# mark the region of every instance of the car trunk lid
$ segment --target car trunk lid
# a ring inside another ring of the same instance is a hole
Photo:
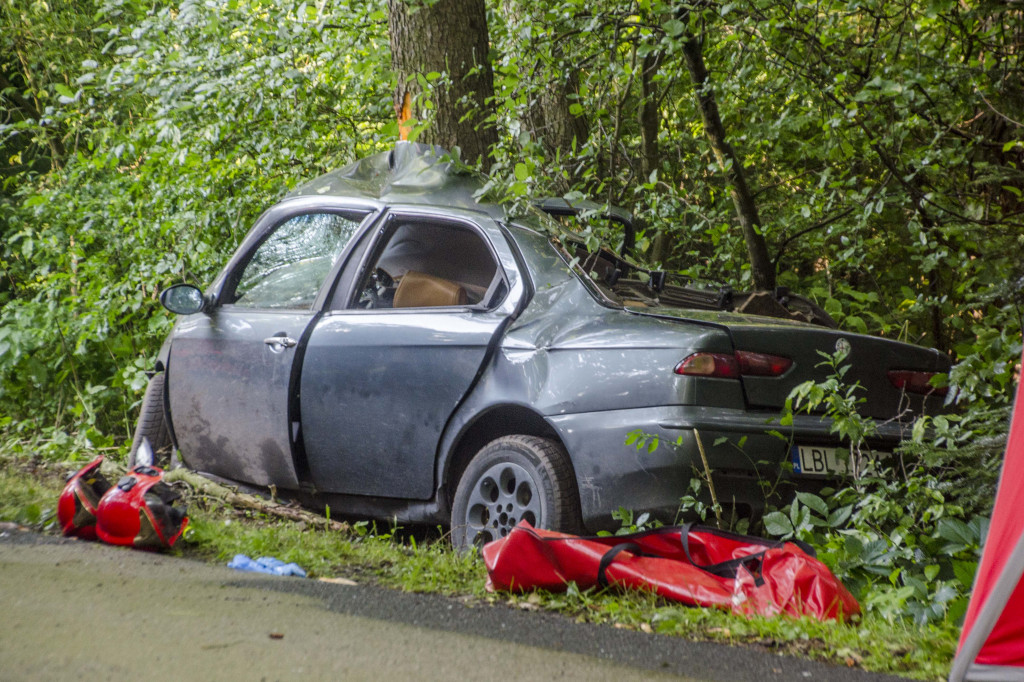
[[[794,321],[723,312],[658,308],[629,311],[641,315],[652,315],[720,325],[728,330],[735,350],[778,356],[792,360],[792,365],[780,376],[745,376],[741,379],[747,404],[749,408],[781,410],[791,390],[804,381],[823,382],[833,371],[825,360],[843,349],[846,354],[839,365],[849,367],[842,379],[844,385],[859,384],[862,388],[856,395],[865,399],[858,409],[861,414],[872,418],[909,420],[923,413],[934,413],[942,410],[943,398],[935,393],[929,396],[908,393],[895,386],[887,374],[893,370],[947,373],[951,365],[947,357],[935,350],[893,340],[842,331]]]

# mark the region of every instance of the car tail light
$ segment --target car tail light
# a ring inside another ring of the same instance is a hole
[[[888,370],[887,375],[891,383],[897,388],[910,393],[925,394],[933,393],[942,396],[947,395],[948,387],[936,387],[931,385],[931,378],[941,373],[921,371],[907,370]]]
[[[692,354],[679,363],[675,369],[675,373],[682,375],[697,376],[707,376],[721,378],[740,378],[739,364],[733,355],[700,352]]]
[[[780,376],[786,372],[792,364],[792,359],[773,355],[741,351],[736,351],[735,356],[739,364],[740,373],[745,376]]]
[[[676,374],[691,376],[704,376],[735,379],[741,376],[779,376],[785,373],[792,364],[792,360],[783,357],[746,351],[738,351],[733,354],[727,354],[700,352],[692,354],[679,363],[674,370]]]

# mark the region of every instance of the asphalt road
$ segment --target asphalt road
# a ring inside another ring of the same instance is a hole
[[[883,681],[899,679],[741,648],[578,623],[555,614],[523,611],[504,606],[469,605],[442,596],[409,594],[370,586],[349,586],[295,578],[270,578],[177,558],[18,531],[0,532],[0,679],[7,680],[424,680],[533,680],[564,679],[629,681],[642,679]]]

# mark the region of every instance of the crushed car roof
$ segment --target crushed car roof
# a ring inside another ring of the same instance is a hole
[[[457,163],[449,152],[440,147],[417,143],[399,142],[392,151],[380,153],[358,160],[340,169],[321,176],[296,188],[287,196],[329,196],[352,197],[398,204],[425,204],[481,211],[497,219],[505,218],[505,211],[501,205],[477,201],[477,197],[484,185],[483,180],[474,172]]]

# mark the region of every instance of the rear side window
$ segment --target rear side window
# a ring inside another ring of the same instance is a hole
[[[420,220],[400,220],[394,224],[378,249],[376,257],[364,275],[357,298],[351,307],[366,309],[471,306],[493,303],[503,295],[499,289],[504,280],[487,243],[472,229],[458,224]]]
[[[349,216],[332,213],[313,213],[293,217],[278,226],[258,248],[243,270],[235,290],[233,305],[254,308],[287,309],[310,309],[324,281],[358,229],[361,216]]]

